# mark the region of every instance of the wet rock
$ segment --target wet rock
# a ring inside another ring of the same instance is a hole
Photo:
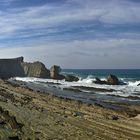
[[[80,89],[72,88],[63,88],[63,90],[76,92],[81,92],[81,90]]]
[[[107,84],[107,82],[103,80],[101,80],[97,77],[94,79],[97,80],[93,83],[98,84]]]
[[[107,80],[101,80],[97,77],[94,79],[97,79],[93,82],[96,84],[101,84],[114,85],[124,85],[125,83],[119,81],[119,78],[118,80],[117,76],[110,74],[107,78]]]
[[[139,84],[136,86],[140,86],[140,82]]]
[[[116,91],[114,89],[110,89],[100,88],[91,87],[79,86],[72,86],[72,87],[82,90],[94,91],[107,92],[111,92]]]
[[[71,82],[75,81],[76,82],[80,79],[78,77],[71,75],[66,75],[65,77],[65,81]]]
[[[94,105],[97,106],[105,108],[104,107],[104,106],[99,103],[96,103],[95,101]]]
[[[110,74],[107,78],[107,84],[112,85],[118,85],[119,83],[119,82],[118,78],[114,75]]]

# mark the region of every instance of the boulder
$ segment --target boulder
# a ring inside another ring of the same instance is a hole
[[[118,85],[119,83],[119,82],[118,78],[114,75],[110,74],[107,78],[107,84],[112,85]]]
[[[61,80],[65,78],[63,75],[59,74],[61,71],[61,70],[60,66],[55,65],[51,67],[50,70],[50,78],[54,79]]]
[[[136,86],[140,86],[140,82],[139,84]]]
[[[79,80],[79,78],[75,76],[71,75],[66,75],[65,77],[65,81],[71,82],[75,81],[75,82]]]
[[[107,84],[107,82],[103,80],[101,80],[97,77],[94,79],[97,80],[93,83],[98,84]]]

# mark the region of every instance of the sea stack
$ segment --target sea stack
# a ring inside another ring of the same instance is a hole
[[[110,74],[107,78],[107,84],[112,85],[118,85],[119,83],[119,82],[118,78],[114,75]]]
[[[59,74],[61,70],[60,66],[55,65],[51,67],[50,70],[50,77],[53,79],[61,80],[65,78],[63,75]]]
[[[21,64],[24,70],[24,74],[26,77],[30,77],[45,78],[50,78],[50,72],[49,71],[42,62],[36,61],[38,62],[28,63],[27,62],[21,63]]]

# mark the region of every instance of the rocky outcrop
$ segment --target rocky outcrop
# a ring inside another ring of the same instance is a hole
[[[50,70],[50,78],[54,79],[61,80],[65,78],[66,77],[60,74],[61,69],[60,66],[55,65],[51,67]]]
[[[79,79],[79,78],[72,75],[67,75],[65,76],[60,74],[61,69],[60,66],[55,65],[51,67],[51,69],[49,70],[46,68],[44,64],[38,61],[36,62],[30,63],[24,62],[24,58],[22,57],[17,57],[19,58],[9,59],[0,59],[0,78],[3,79],[7,79],[13,77],[28,77],[45,78],[50,78],[58,80],[60,80],[64,79],[69,82],[76,81],[80,80]]]
[[[19,76],[21,77],[25,76],[23,67],[22,67],[21,63],[23,63],[23,57],[18,57],[20,58],[8,59],[0,59],[0,78],[5,79],[12,77]]]
[[[32,63],[28,63],[26,62],[22,63],[22,66],[24,70],[24,73],[26,77],[30,77],[45,78],[50,78],[50,73],[48,69],[47,69],[43,63],[37,61],[37,62]]]
[[[118,78],[114,75],[110,74],[107,78],[107,80],[100,80],[100,79],[96,77],[95,79],[96,79],[94,83],[97,84],[104,84],[111,85],[115,85],[124,84],[120,82]]]
[[[66,75],[65,77],[65,81],[71,82],[75,81],[76,82],[80,79],[78,77],[71,75]]]
[[[118,85],[119,83],[119,82],[118,78],[114,75],[110,74],[107,78],[107,84],[112,85]]]
[[[24,58],[22,57],[18,57],[20,58],[8,59],[0,59],[0,78],[5,79],[7,79],[13,77],[31,77],[46,78],[50,78],[50,74],[48,69],[47,71],[47,69],[43,63],[39,62],[30,63],[24,62]]]
[[[108,83],[104,80],[100,80],[97,76],[95,79],[97,80],[93,83],[98,84],[106,84]]]
[[[70,82],[77,81],[80,79],[78,77],[71,75],[64,75],[60,74],[61,70],[60,66],[55,65],[51,67],[50,70],[50,78],[58,80],[61,80],[66,79],[64,80]]]

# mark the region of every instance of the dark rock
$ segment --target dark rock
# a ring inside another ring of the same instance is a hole
[[[65,77],[65,81],[71,82],[75,81],[75,82],[79,80],[79,78],[75,76],[71,75],[66,75]]]
[[[119,82],[118,78],[114,75],[112,75],[110,74],[107,78],[107,84],[112,85],[118,85],[119,83]]]
[[[76,88],[80,90],[84,90],[93,91],[106,92],[111,92],[116,91],[114,89],[110,89],[100,88],[91,87],[79,86],[73,86],[71,87]]]
[[[127,85],[127,83],[122,82],[124,81],[119,81],[119,80],[115,75],[111,75],[111,73],[107,78],[107,80],[100,80],[97,76],[95,79],[94,83],[97,84],[101,84],[114,85]]]
[[[118,120],[120,118],[118,116],[114,115],[112,116],[112,120]]]
[[[61,70],[60,66],[55,65],[51,67],[50,70],[50,77],[53,79],[61,80],[65,78],[63,75],[59,74]]]
[[[17,136],[10,136],[9,139],[12,140],[19,140],[19,137]]]
[[[81,90],[80,89],[72,88],[63,88],[63,90],[76,92],[81,92]]]
[[[105,81],[100,80],[97,76],[95,79],[97,80],[93,83],[98,84],[107,84],[107,82]]]
[[[22,77],[25,76],[24,73],[24,71],[21,64],[23,61],[23,57],[18,57],[20,58],[8,59],[0,59],[0,78],[5,79],[9,79],[7,78],[18,76]]]
[[[95,101],[94,105],[97,106],[104,108],[104,106],[99,103],[96,103]]]
[[[140,86],[140,82],[139,84],[136,86]]]

